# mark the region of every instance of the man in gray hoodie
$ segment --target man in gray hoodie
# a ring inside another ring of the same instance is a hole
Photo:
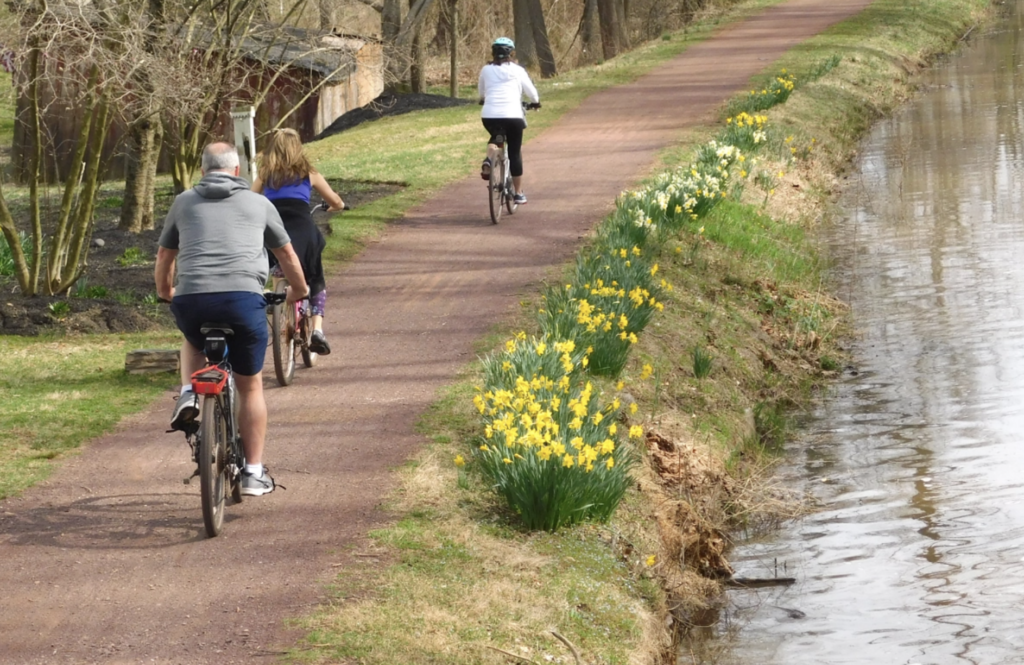
[[[155,270],[157,296],[171,302],[171,310],[185,338],[181,350],[181,393],[172,416],[171,429],[182,429],[199,415],[198,397],[191,389],[191,374],[204,366],[202,324],[212,322],[229,324],[234,332],[229,345],[229,356],[239,397],[239,428],[247,458],[241,485],[242,495],[258,496],[273,491],[274,482],[261,463],[267,424],[267,411],[262,389],[262,372],[268,337],[263,291],[269,268],[266,249],[273,251],[290,285],[287,292],[290,303],[309,294],[302,269],[276,208],[264,197],[251,191],[247,181],[239,177],[239,161],[235,147],[225,142],[207,145],[202,156],[202,179],[194,188],[179,195],[173,202],[160,237]]]

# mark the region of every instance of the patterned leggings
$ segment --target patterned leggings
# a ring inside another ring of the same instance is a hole
[[[325,289],[309,298],[311,314],[317,316],[324,316],[327,293]]]

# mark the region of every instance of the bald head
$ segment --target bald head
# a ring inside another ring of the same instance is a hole
[[[233,174],[239,166],[239,159],[236,149],[232,144],[224,142],[218,142],[207,145],[203,152],[201,166],[203,172],[208,173],[212,171],[225,171]]]

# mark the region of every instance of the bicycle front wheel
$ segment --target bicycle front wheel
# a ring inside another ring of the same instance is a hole
[[[280,385],[285,386],[290,385],[294,379],[295,361],[295,304],[286,302],[273,305],[271,315],[271,329],[275,375]],[[280,279],[275,290],[281,294],[287,289],[287,281]]]
[[[230,417],[225,410],[223,401],[217,395],[205,395],[203,401],[200,429],[199,454],[199,463],[201,498],[204,524],[208,537],[216,537],[220,532],[223,524],[228,466],[227,459],[228,421]]]
[[[509,214],[513,214],[519,205],[515,203],[514,195],[515,197],[515,191],[511,175],[506,176],[504,191],[504,203]]]
[[[312,333],[312,324],[309,314],[305,314],[299,324],[299,333],[303,341],[301,348],[301,354],[305,367],[310,368],[315,366],[319,355],[310,349]]]
[[[503,165],[497,165],[491,169],[490,178],[488,185],[490,212],[492,223],[498,224],[502,213],[505,174]]]

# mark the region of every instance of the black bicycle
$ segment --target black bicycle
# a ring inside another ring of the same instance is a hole
[[[201,331],[205,339],[203,351],[207,361],[207,366],[191,375],[192,390],[201,398],[200,419],[191,423],[184,431],[198,469],[191,476],[199,476],[203,518],[206,532],[209,537],[215,537],[221,532],[227,494],[230,493],[235,503],[242,501],[241,480],[245,464],[245,453],[238,426],[238,396],[232,371],[228,358],[228,343],[233,331],[230,326],[213,322],[202,325]],[[285,302],[285,293],[265,293],[267,307]],[[191,477],[184,482],[190,483]]]
[[[515,202],[515,191],[510,170],[510,161],[504,134],[496,134],[494,143],[501,151],[498,165],[492,165],[488,185],[488,194],[491,219],[493,224],[498,224],[504,207],[508,214],[514,214],[518,206]],[[523,110],[540,109],[540,103],[523,103]]]

